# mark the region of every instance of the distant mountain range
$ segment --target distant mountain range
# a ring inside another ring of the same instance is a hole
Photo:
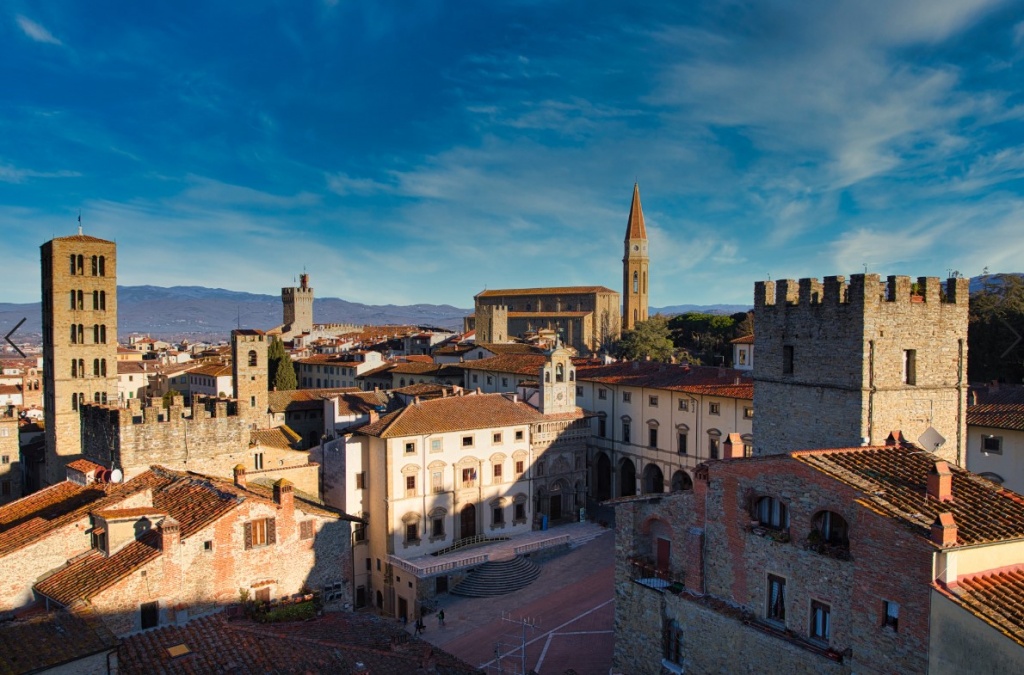
[[[118,333],[121,338],[133,333],[146,334],[168,340],[215,341],[226,340],[231,330],[239,326],[269,329],[282,323],[281,297],[197,286],[156,287],[158,286],[118,286]],[[314,302],[314,316],[317,323],[427,325],[460,330],[465,316],[473,310],[446,305],[422,304],[406,305],[369,305],[336,298],[317,298]],[[17,342],[38,343],[41,335],[41,311],[38,303],[0,303],[0,337],[12,328],[23,318],[27,319],[12,338]],[[750,305],[676,305],[650,309],[650,314],[670,315],[696,311],[709,313],[730,314],[750,310]],[[982,290],[986,285],[1000,285],[1007,274],[992,274],[971,278],[971,293]],[[1023,274],[1015,273],[1011,275],[1024,278]]]

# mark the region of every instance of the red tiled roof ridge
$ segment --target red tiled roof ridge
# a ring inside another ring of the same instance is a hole
[[[565,286],[563,287],[543,287],[516,289],[487,289],[478,293],[476,297],[490,297],[504,295],[544,295],[604,293],[618,293],[615,291],[603,286]]]

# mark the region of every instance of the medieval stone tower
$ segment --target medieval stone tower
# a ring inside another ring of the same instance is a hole
[[[915,284],[906,276],[892,276],[881,282],[877,274],[852,275],[848,283],[840,276],[810,279],[756,282],[755,288],[754,455],[770,455],[800,449],[832,448],[883,444],[890,432],[900,430],[904,438],[951,462],[963,465],[966,451],[967,336],[969,288],[967,279],[948,279],[943,288],[937,278],[918,278]]]
[[[290,287],[282,288],[283,318],[283,332],[290,335],[298,335],[313,331],[313,313],[314,289],[310,287],[308,274],[304,273],[300,275],[300,287]]]
[[[539,378],[541,386],[540,412],[544,414],[554,414],[572,412],[576,410],[576,388],[575,368],[572,362],[572,351],[559,344],[548,354],[547,360],[541,368]]]
[[[636,323],[648,320],[648,270],[649,266],[648,243],[640,199],[638,184],[635,184],[624,244],[625,250],[623,261],[623,301],[622,330],[632,330]]]
[[[237,329],[232,332],[232,355],[235,396],[238,401],[238,415],[248,420],[251,428],[267,428],[268,392],[268,346],[267,337],[264,332],[253,329]]]
[[[44,481],[50,485],[65,479],[65,464],[81,455],[81,427],[79,409],[83,402],[117,404],[117,322],[116,245],[112,242],[80,234],[56,238],[41,246],[42,313],[44,372],[45,458]]]
[[[475,314],[475,328],[476,334],[475,339],[477,343],[503,343],[508,341],[508,307],[503,305],[496,306],[477,303]]]

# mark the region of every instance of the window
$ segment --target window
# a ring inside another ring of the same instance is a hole
[[[8,455],[3,455],[1,456],[0,457],[0,464],[6,465],[10,463],[10,456]]]
[[[524,438],[524,433],[522,430],[519,430],[515,431],[515,440],[518,441],[522,441]]]
[[[663,632],[663,658],[670,663],[681,666],[683,665],[684,654],[683,647],[683,633],[682,628],[678,622],[673,620],[671,623],[666,623]]]
[[[559,363],[560,364],[556,364],[556,382],[564,382],[564,368],[563,364]]]
[[[720,415],[721,404],[716,402],[709,402],[709,415]]]
[[[916,350],[904,350],[903,355],[903,383],[909,385],[916,385]]]
[[[581,386],[577,386],[576,389],[576,396],[579,397],[583,396],[583,387]]]
[[[522,522],[526,520],[525,503],[516,503],[514,506],[514,520],[517,522]]]
[[[207,540],[203,542],[203,551],[206,552],[212,552],[213,550],[213,541],[211,540]]]
[[[754,411],[753,407],[745,407],[744,410],[744,419],[752,419],[754,415]]]
[[[681,431],[678,434],[678,443],[677,450],[678,454],[685,455],[688,453],[687,445],[688,437],[687,432]]]
[[[678,410],[685,412],[689,410],[688,399],[678,399]]]
[[[631,401],[631,392],[624,391],[623,393],[622,391],[622,399],[624,403],[630,403]]]
[[[472,382],[475,383],[473,384],[478,383],[478,374],[475,374],[475,372],[472,376]]]
[[[262,452],[258,452],[253,455],[254,461],[254,470],[262,470],[264,465],[264,456]]]
[[[606,400],[607,398],[607,391],[608,390],[599,388],[598,391],[598,399],[601,400]]]
[[[94,528],[91,537],[92,548],[105,553],[107,552],[107,535],[105,530],[101,528]]]
[[[94,255],[91,258],[91,270],[92,276],[98,276],[98,257]]]
[[[535,471],[535,475],[539,477],[544,475],[545,465],[543,460],[538,460],[534,465]]]
[[[493,377],[489,375],[487,376],[486,377],[486,384],[488,385],[492,385],[493,383]]]
[[[498,432],[492,434],[492,444],[501,444],[502,442],[502,433]]]
[[[501,381],[502,381],[502,387],[504,388],[508,387],[508,378],[503,377]]]
[[[405,443],[405,452],[406,454],[410,454],[415,453],[415,443],[413,442],[409,442]]]
[[[785,601],[785,579],[769,574],[767,578],[767,590],[766,619],[779,622],[784,624],[786,616]]]
[[[476,479],[476,468],[462,468],[462,487],[474,487]]]
[[[311,520],[305,520],[300,522],[300,533],[299,538],[302,540],[314,539],[315,529],[315,521]]]
[[[1002,454],[1002,438],[997,436],[989,435],[982,435],[982,452],[985,454]]]
[[[415,496],[416,492],[416,476],[412,475],[405,476],[405,486],[406,496]]]
[[[711,459],[718,459],[720,455],[720,434],[709,432],[708,447],[708,457]]]
[[[366,489],[367,485],[367,475],[365,471],[363,471],[355,474],[356,482],[356,489]]]
[[[366,533],[367,525],[364,523],[356,523],[353,527],[353,539],[355,543],[366,542]],[[370,559],[366,558],[366,569],[370,571]]]
[[[248,522],[244,524],[244,548],[247,550],[254,548],[272,545],[276,542],[275,518],[265,518]]]
[[[602,438],[606,437],[606,431],[607,433],[606,424],[606,419],[603,417],[598,417],[598,436]]]
[[[524,474],[525,464],[524,460],[515,460],[515,472],[517,476]]]
[[[649,430],[649,441],[648,443],[649,447],[656,448],[658,440],[658,427],[650,427]]]
[[[442,452],[442,439],[431,439],[431,452]]]
[[[822,542],[832,546],[840,546],[845,547],[849,545],[848,530],[848,525],[844,518],[838,514],[830,511],[821,511],[814,519],[814,526],[818,536]]]
[[[830,605],[811,600],[811,605],[810,626],[809,633],[811,638],[823,641],[828,642],[830,635]]]
[[[783,374],[793,374],[794,370],[794,348],[790,345],[785,345],[783,348],[783,357],[782,370]]]
[[[630,439],[631,425],[629,421],[623,421],[622,426],[622,441],[627,444],[630,443]]]
[[[444,538],[444,517],[436,517],[431,520],[432,526],[432,532],[431,536],[434,538]]]
[[[659,400],[658,396],[652,395],[650,396],[649,397],[649,406],[652,407],[658,407],[658,400]]]
[[[473,447],[474,443],[473,436],[469,435],[470,436],[462,436],[462,447]]]
[[[405,524],[405,536],[406,542],[418,542],[419,538],[419,528],[417,522],[410,522]]]
[[[140,620],[142,629],[146,629],[155,627],[159,625],[159,601],[154,601],[140,604]]]
[[[100,255],[99,260],[99,276],[105,276],[105,257]]]
[[[789,528],[789,520],[788,509],[784,503],[773,497],[766,496],[759,499],[756,505],[755,517],[762,526],[777,530],[785,530]]]
[[[255,367],[258,363],[257,352],[254,350],[250,350],[247,355],[248,359],[248,365],[251,367]]]
[[[891,627],[894,631],[898,630],[899,607],[898,603],[886,600],[883,603],[883,626]]]
[[[443,486],[443,476],[441,471],[434,471],[431,475],[432,492],[436,494],[444,491]]]
[[[504,510],[499,506],[497,506],[492,509],[492,524],[496,526],[500,525],[504,525]]]

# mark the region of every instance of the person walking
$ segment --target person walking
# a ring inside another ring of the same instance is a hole
[[[438,611],[438,622],[440,627],[443,627],[445,624],[445,614],[443,609]]]
[[[425,625],[421,618],[417,618],[415,625],[415,635],[419,635],[423,633],[425,629]]]

